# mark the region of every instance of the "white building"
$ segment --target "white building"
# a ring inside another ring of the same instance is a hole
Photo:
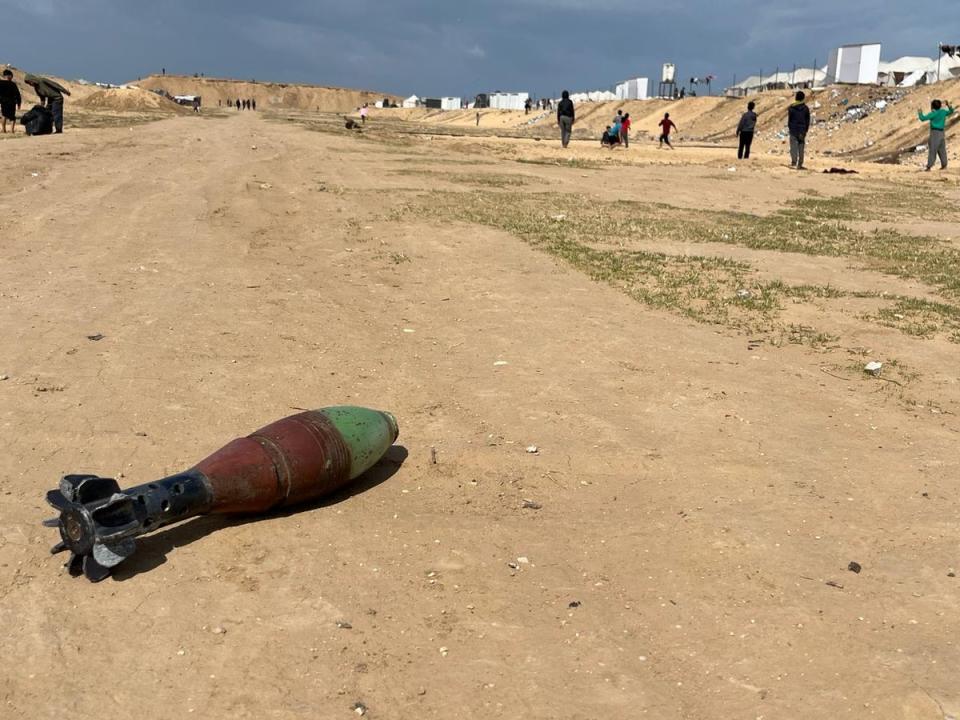
[[[523,110],[530,94],[525,92],[520,93],[496,92],[488,94],[488,98],[489,108],[503,110]]]
[[[649,82],[648,78],[635,78],[624,82],[617,85],[615,93],[618,100],[644,100],[649,98]]]
[[[402,108],[414,108],[419,107],[422,103],[421,99],[417,95],[412,95],[402,101]]]
[[[462,105],[460,97],[444,97],[440,99],[441,103],[441,110],[460,110]]]
[[[835,83],[860,84],[876,84],[879,72],[881,47],[879,43],[844,45],[832,51],[829,58],[827,74],[828,82]]]

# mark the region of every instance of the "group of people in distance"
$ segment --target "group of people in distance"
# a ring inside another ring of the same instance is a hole
[[[234,101],[228,98],[227,103],[228,107],[235,107],[239,110],[256,110],[256,99],[238,99]]]
[[[804,169],[806,138],[811,125],[811,114],[804,91],[798,91],[788,108],[787,114],[791,167],[800,170]],[[930,135],[926,171],[930,171],[939,158],[942,170],[947,168],[946,119],[955,113],[955,109],[949,101],[943,102],[937,99],[932,101],[930,113],[918,112],[919,121],[930,123]],[[749,159],[758,121],[755,101],[750,101],[735,130],[738,141],[738,159],[744,160]],[[607,126],[601,137],[601,145],[610,148],[620,146],[629,147],[629,132],[631,124],[629,113],[618,110],[612,124]],[[557,106],[557,120],[561,133],[562,147],[568,148],[575,119],[575,108],[568,91],[563,91],[562,98]],[[670,118],[670,113],[665,113],[659,124],[660,131],[659,142],[660,149],[664,144],[673,149],[670,139],[671,130],[679,129]]]

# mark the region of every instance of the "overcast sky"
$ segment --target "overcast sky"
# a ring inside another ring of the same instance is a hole
[[[751,74],[825,62],[829,50],[839,44],[881,41],[884,60],[904,55],[935,55],[937,42],[960,43],[960,37],[942,37],[939,21],[948,19],[957,0],[915,0],[899,4],[871,0],[525,0],[49,0],[0,0],[0,60],[30,71],[120,83],[167,68],[167,72],[335,85],[403,94],[471,96],[489,90],[527,91],[539,96],[569,90],[600,89],[631,77],[649,77],[657,83],[662,62],[676,63],[679,77],[717,75],[716,89]]]

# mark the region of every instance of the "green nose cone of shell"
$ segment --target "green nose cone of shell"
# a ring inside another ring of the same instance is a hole
[[[398,437],[399,431],[396,419],[391,413],[356,406],[337,406],[322,409],[322,413],[326,415],[340,433],[349,448],[351,457],[350,480],[355,479],[378,462]]]

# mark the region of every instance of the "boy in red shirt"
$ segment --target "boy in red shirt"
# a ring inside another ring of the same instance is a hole
[[[679,129],[670,118],[669,113],[665,113],[664,118],[658,123],[661,128],[660,142],[659,147],[662,148],[664,141],[670,149],[674,149],[670,141],[669,136],[672,129]]]

